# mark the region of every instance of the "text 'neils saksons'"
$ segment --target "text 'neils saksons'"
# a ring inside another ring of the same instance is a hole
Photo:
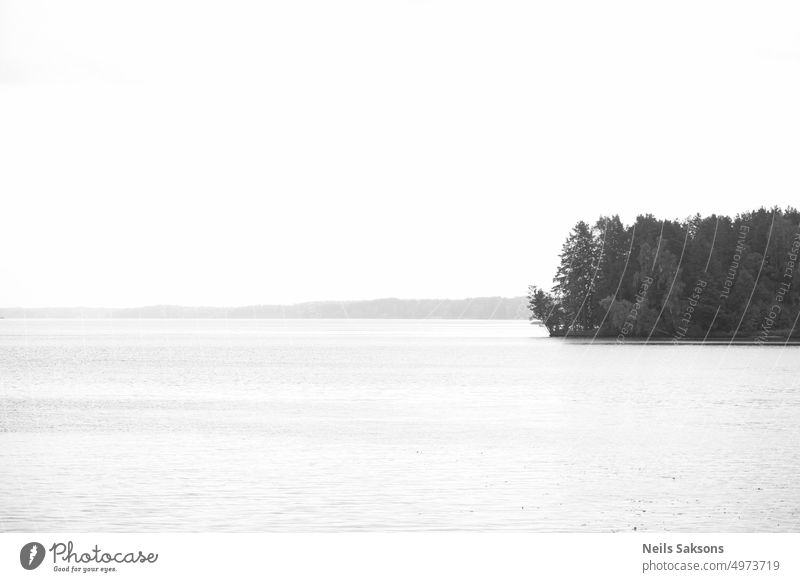
[[[720,546],[712,545],[678,544],[674,546],[664,543],[658,544],[643,544],[643,553],[711,553],[724,553],[724,548],[721,544]]]

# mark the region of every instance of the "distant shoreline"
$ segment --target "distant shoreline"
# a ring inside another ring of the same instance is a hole
[[[0,318],[9,319],[447,319],[528,320],[530,316],[525,297],[477,297],[461,299],[403,299],[391,298],[357,301],[324,301],[308,302],[290,305],[258,305],[235,307],[200,307],[173,305],[161,305],[126,308],[98,308],[78,307],[0,308]]]

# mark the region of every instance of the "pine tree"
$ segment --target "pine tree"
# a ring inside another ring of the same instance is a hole
[[[596,309],[595,296],[597,276],[599,270],[601,254],[601,242],[597,240],[587,223],[580,221],[576,225],[564,244],[560,256],[560,263],[555,279],[554,291],[562,306],[567,323],[567,331],[592,329],[595,320]]]

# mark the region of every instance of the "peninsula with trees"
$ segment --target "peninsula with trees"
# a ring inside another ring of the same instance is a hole
[[[624,225],[618,216],[601,217],[592,225],[583,221],[577,223],[564,242],[553,286],[548,290],[535,285],[529,287],[528,302],[532,320],[539,320],[552,336],[604,337],[648,339],[753,341],[758,343],[799,337],[800,293],[798,286],[798,255],[800,251],[800,212],[794,208],[775,208],[745,212],[733,217],[714,215],[704,217],[697,215],[684,220],[662,220],[650,214],[637,216],[633,224]]]

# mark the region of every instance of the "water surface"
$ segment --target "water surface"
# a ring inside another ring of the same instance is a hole
[[[796,348],[596,344],[542,338],[539,329],[518,321],[255,320],[0,320],[0,531],[315,531],[382,530],[651,531],[800,531],[800,392]]]

